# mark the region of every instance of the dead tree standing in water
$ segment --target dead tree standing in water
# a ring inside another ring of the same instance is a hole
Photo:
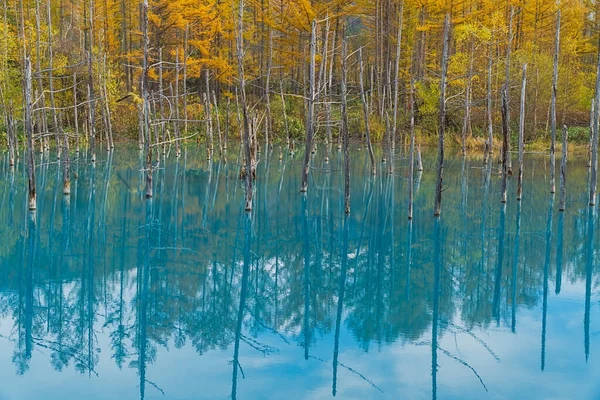
[[[559,46],[560,32],[560,25],[561,13],[559,9],[557,13],[556,26],[555,49],[553,63],[554,63],[553,70],[551,97],[551,110],[550,114],[551,132],[550,161],[550,193],[555,193],[555,166],[556,126],[556,105],[557,91],[558,69]]]
[[[514,6],[511,6],[510,10],[510,14],[508,31],[508,35],[507,56],[505,70],[505,84],[506,108],[507,108],[505,117],[508,131],[508,142],[506,146],[506,150],[508,154],[506,156],[502,155],[502,159],[508,163],[506,171],[508,175],[512,175],[512,159],[510,153],[510,116],[509,101],[510,79],[510,71],[511,55],[513,36],[513,28],[514,10]]]
[[[243,40],[243,23],[244,1],[240,0],[239,3],[236,25],[236,52],[238,68],[238,76],[240,89],[243,119],[243,143],[245,158],[245,171],[244,175],[245,183],[245,211],[252,211],[253,169],[251,155],[251,145],[249,120],[245,84],[243,59],[244,55]]]
[[[363,108],[363,112],[365,121],[365,129],[367,146],[371,163],[372,174],[375,175],[376,173],[376,165],[372,145],[370,136],[369,117],[368,102],[367,104],[364,88],[364,67],[362,55],[362,48],[360,48],[358,53],[359,55],[360,72],[359,81],[361,93],[361,99]]]
[[[415,82],[411,81],[410,96],[410,150],[409,183],[409,194],[408,215],[408,219],[412,221],[413,215],[413,197],[414,179],[415,149],[415,122],[414,101],[414,83]]]
[[[493,47],[494,46],[490,45],[488,60],[487,77],[487,90],[486,109],[487,119],[488,139],[485,147],[484,154],[484,164],[488,165],[487,164],[488,160],[493,153],[493,127],[492,104],[492,68],[493,62],[492,51]]]
[[[519,131],[519,140],[518,147],[519,145],[518,162],[518,177],[517,196],[517,200],[521,200],[522,196],[523,165],[524,143],[525,108],[526,80],[527,64],[524,64],[522,70],[522,76],[521,95],[520,108]]]
[[[501,199],[501,203],[506,203],[507,199],[507,177],[509,173],[508,166],[509,151],[508,147],[509,139],[509,132],[508,101],[508,87],[505,85],[502,89],[501,97],[502,131],[503,135],[502,154],[502,176]]]
[[[25,124],[25,129],[27,137],[28,179],[28,198],[29,210],[36,210],[36,191],[35,168],[33,141],[32,109],[32,76],[31,65],[29,57],[26,57],[24,64],[25,71],[24,82],[24,100],[25,110],[24,114]]]
[[[598,126],[600,102],[600,50],[598,56],[596,81],[595,90],[595,98],[593,114],[593,119],[591,123],[593,128],[591,134],[592,134],[591,145],[592,148],[591,153],[591,167],[590,180],[589,203],[590,206],[595,205],[596,199],[597,177],[598,162],[597,158],[598,150]]]
[[[142,129],[144,133],[144,147],[146,155],[146,197],[150,199],[153,195],[152,188],[152,151],[150,146],[151,138],[149,115],[150,114],[148,94],[148,52],[149,48],[148,25],[148,0],[144,0],[142,4],[142,17],[143,53],[143,61],[141,81],[142,109]]]
[[[404,4],[405,3],[401,2],[399,7],[398,16],[398,28],[397,32],[396,53],[395,63],[394,80],[394,90],[393,113],[393,121],[391,143],[392,155],[394,152],[397,134],[397,121],[399,96],[400,56],[401,50],[403,15]]]
[[[587,167],[590,168],[592,164],[592,157],[593,137],[593,133],[594,127],[593,123],[594,119],[595,99],[596,98],[593,98],[591,104],[590,112],[589,133],[588,156],[588,160]]]
[[[341,66],[341,82],[340,86],[341,102],[341,134],[343,141],[344,167],[344,207],[346,215],[350,213],[350,169],[349,146],[348,118],[347,113],[347,37],[345,28],[345,24],[341,29],[342,35]]]
[[[93,17],[94,4],[93,0],[89,0],[88,24],[87,29],[87,52],[88,86],[88,110],[89,132],[91,159],[92,163],[96,161],[95,134],[95,114],[96,110],[95,103],[95,96],[93,80],[93,71],[92,67],[93,55],[93,23],[94,15]],[[147,11],[147,0],[144,4]],[[142,18],[147,21],[147,16]],[[146,60],[147,63],[147,54],[145,54]],[[146,41],[144,39],[145,45],[146,47]],[[146,38],[147,40],[147,32],[146,34]]]
[[[316,20],[313,20],[311,25],[310,54],[309,77],[309,91],[307,101],[306,133],[306,144],[303,169],[302,174],[301,192],[307,192],[308,188],[308,177],[310,165],[310,158],[313,144],[314,126],[314,104],[316,99],[315,80],[316,35]]]
[[[562,154],[560,174],[560,190],[559,211],[564,211],[566,204],[566,173],[567,165],[568,143],[568,131],[566,125],[563,125],[562,134]]]
[[[438,149],[437,172],[435,200],[434,216],[439,216],[441,212],[442,191],[443,177],[444,151],[444,140],[446,117],[445,113],[446,91],[446,81],[448,58],[449,35],[450,25],[450,18],[448,14],[446,14],[444,25],[443,42],[443,48],[441,64],[440,94],[439,101],[439,113],[438,130],[439,136]]]

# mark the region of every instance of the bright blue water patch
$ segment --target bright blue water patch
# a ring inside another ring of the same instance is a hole
[[[144,199],[143,160],[134,148],[101,155],[94,166],[83,157],[74,161],[71,197],[63,197],[59,164],[38,154],[38,210],[33,219],[26,208],[26,172],[21,162],[13,172],[3,158],[0,176],[0,399],[227,399],[327,399],[335,396],[345,399],[539,399],[560,398],[597,399],[600,395],[598,283],[599,220],[587,205],[587,169],[583,160],[569,163],[567,211],[558,213],[558,200],[550,197],[546,158],[527,157],[522,205],[515,201],[516,178],[510,178],[508,205],[500,206],[500,180],[496,164],[486,170],[477,159],[450,158],[446,166],[442,217],[437,223],[433,217],[434,154],[424,155],[425,171],[416,177],[414,221],[407,221],[407,160],[398,156],[394,176],[382,164],[377,177],[372,180],[365,150],[352,152],[352,213],[344,218],[341,154],[334,151],[330,163],[323,163],[324,149],[318,149],[307,196],[300,195],[301,153],[278,160],[279,150],[264,151],[258,169],[253,213],[243,213],[243,186],[238,177],[237,154],[229,154],[230,164],[206,162],[204,150],[189,147],[177,161],[171,153],[154,170],[154,199]]]

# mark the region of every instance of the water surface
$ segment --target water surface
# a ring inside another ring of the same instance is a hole
[[[446,166],[442,218],[432,218],[435,156],[425,154],[425,171],[416,177],[414,222],[407,220],[407,160],[398,157],[394,176],[383,171],[371,179],[365,151],[352,150],[352,214],[344,216],[341,154],[334,151],[330,163],[324,163],[322,147],[315,156],[308,195],[299,194],[302,153],[278,159],[279,150],[264,151],[258,169],[253,214],[243,213],[243,186],[238,179],[237,154],[230,154],[230,163],[207,162],[204,150],[189,146],[178,161],[172,153],[160,161],[154,174],[154,199],[144,199],[143,161],[135,148],[120,148],[113,155],[101,154],[94,166],[83,155],[72,164],[76,174],[70,198],[63,197],[59,164],[38,154],[38,210],[34,218],[27,210],[26,175],[22,162],[12,171],[3,157],[0,177],[0,399],[137,399],[282,399],[430,399],[600,398],[600,364],[595,356],[600,345],[597,212],[587,206],[587,169],[583,160],[569,163],[567,211],[558,213],[558,199],[550,197],[547,158],[527,157],[523,200],[520,205],[515,200],[516,180],[509,181],[509,204],[501,206],[498,168],[483,169],[480,160],[450,157]]]

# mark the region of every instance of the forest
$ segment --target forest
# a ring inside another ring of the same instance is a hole
[[[240,81],[237,59],[237,44],[242,45],[242,65],[250,112],[258,117],[257,128],[264,140],[303,137],[310,81],[311,44],[314,40],[315,88],[312,101],[316,102],[315,129],[323,139],[326,134],[337,136],[339,117],[342,38],[347,38],[347,61],[350,134],[357,137],[364,133],[365,120],[359,98],[364,94],[374,140],[383,140],[388,122],[394,132],[408,123],[410,87],[414,84],[417,124],[426,136],[435,133],[440,73],[441,37],[445,13],[450,16],[452,26],[448,58],[448,127],[457,131],[466,130],[468,136],[480,136],[489,123],[485,108],[492,108],[491,126],[499,123],[500,86],[508,82],[516,95],[522,63],[529,65],[527,138],[531,138],[549,130],[555,33],[560,26],[560,42],[558,54],[557,117],[563,123],[585,127],[593,93],[598,20],[595,2],[577,2],[514,1],[499,6],[493,2],[338,1],[319,2],[295,1],[149,1],[27,1],[3,2],[2,79],[2,105],[5,125],[23,118],[24,58],[29,58],[32,68],[33,114],[36,136],[52,138],[67,130],[70,139],[88,142],[93,134],[110,149],[114,139],[135,140],[138,136],[143,78],[147,79],[150,124],[159,131],[161,139],[178,137],[210,141],[213,135],[239,134],[240,117],[229,118],[239,107],[238,92]]]
[[[511,142],[530,142],[540,138],[549,140],[554,193],[555,148],[558,126],[569,125],[570,139],[592,144],[599,114],[592,99],[599,91],[594,88],[598,34],[598,5],[594,2],[508,1],[501,6],[491,1],[438,2],[434,1],[265,1],[245,0],[231,1],[65,1],[3,1],[1,93],[5,138],[12,165],[21,145],[42,151],[54,146],[63,165],[65,194],[70,192],[70,148],[86,146],[95,162],[97,147],[114,148],[114,142],[137,142],[147,155],[147,196],[152,197],[152,155],[174,144],[177,157],[183,142],[206,143],[207,157],[213,158],[216,145],[219,157],[227,159],[228,138],[240,138],[245,148],[240,176],[254,176],[260,157],[260,143],[285,142],[292,153],[298,140],[306,144],[301,192],[307,191],[310,156],[319,140],[341,147],[352,140],[367,143],[373,172],[376,167],[372,143],[381,142],[385,150],[382,162],[394,157],[396,144],[409,145],[409,131],[415,134],[417,148],[438,138],[443,149],[445,130],[461,147],[464,156],[469,148],[484,148],[486,155],[501,145],[493,138],[507,136],[506,150],[510,151]],[[35,198],[35,164],[30,156],[30,201]],[[247,208],[251,209],[252,179],[247,179]],[[597,164],[596,150],[590,152],[590,163]],[[507,173],[512,174],[512,162],[508,156]],[[443,153],[437,168],[442,169]]]

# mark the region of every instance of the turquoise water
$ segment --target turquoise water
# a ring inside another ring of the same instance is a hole
[[[365,151],[352,151],[352,213],[344,218],[341,155],[334,150],[330,164],[323,163],[323,148],[316,154],[307,197],[299,194],[302,154],[278,160],[279,151],[264,152],[258,170],[253,214],[243,213],[243,187],[237,177],[236,154],[229,154],[230,164],[205,161],[205,151],[190,146],[177,162],[172,153],[158,164],[154,176],[154,198],[146,202],[141,157],[135,149],[119,149],[112,155],[100,154],[94,167],[82,155],[72,166],[78,177],[73,181],[71,199],[63,198],[59,164],[38,154],[38,210],[34,219],[27,210],[25,170],[21,164],[11,172],[5,156],[0,167],[0,390],[0,399],[328,399],[334,396],[343,399],[600,399],[599,364],[600,331],[597,214],[587,206],[587,170],[584,160],[569,162],[567,212],[558,213],[558,200],[548,195],[549,175],[545,157],[527,157],[522,205],[515,201],[516,179],[509,181],[508,205],[501,207],[499,171],[484,170],[479,159],[448,158],[441,220],[432,218],[435,156],[424,155],[425,172],[416,177],[414,222],[407,221],[407,161],[399,156],[394,177],[384,172],[371,179]]]

